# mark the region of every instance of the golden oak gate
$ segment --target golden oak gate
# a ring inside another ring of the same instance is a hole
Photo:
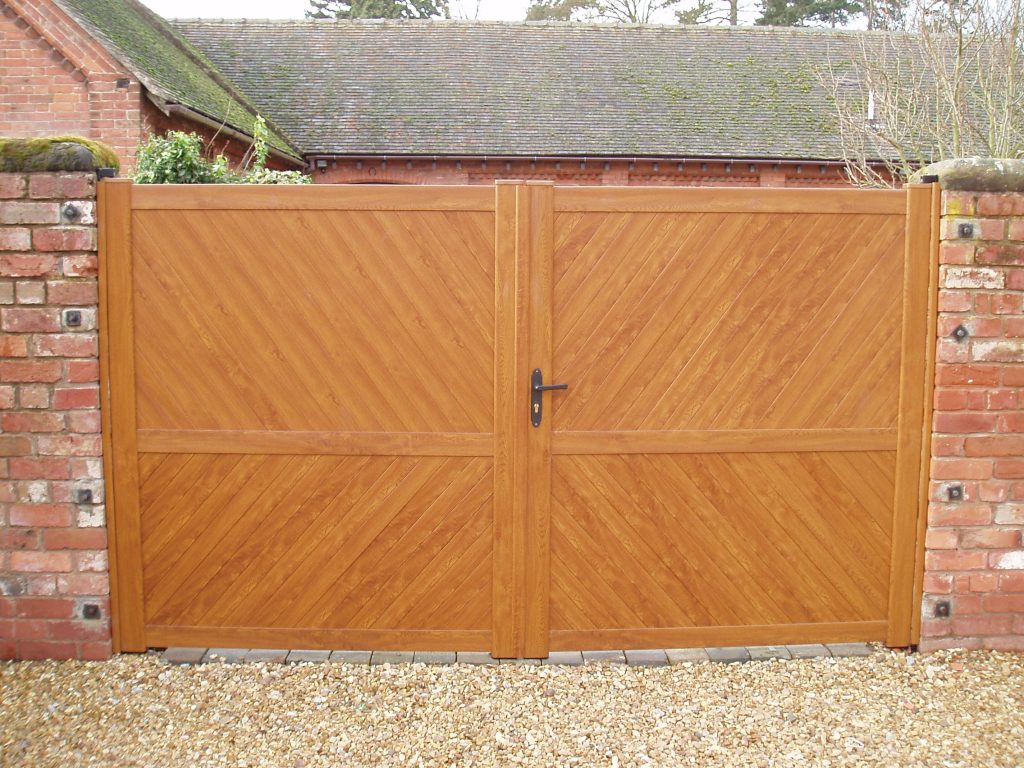
[[[911,644],[918,542],[933,196],[930,186],[897,191],[591,188],[500,182],[493,187],[162,187],[113,182],[101,186],[103,338],[115,609],[115,641],[123,651],[170,645],[262,647],[489,650],[497,656],[545,656],[550,650],[861,640]]]

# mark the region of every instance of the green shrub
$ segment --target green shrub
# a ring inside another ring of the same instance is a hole
[[[241,169],[232,170],[223,154],[210,159],[202,140],[197,134],[171,131],[164,135],[151,137],[138,148],[134,181],[144,184],[196,184],[225,183],[270,184],[303,184],[312,182],[309,177],[298,171],[278,171],[267,169],[265,165],[269,150],[265,120],[258,116],[254,126],[254,142],[247,155],[248,160]]]
[[[162,136],[151,136],[139,149],[136,156],[135,182],[146,184],[190,184],[227,183],[233,180],[225,158],[221,155],[212,161],[206,157],[202,140],[197,134],[171,131]]]

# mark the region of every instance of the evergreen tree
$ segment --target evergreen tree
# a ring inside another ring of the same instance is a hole
[[[443,17],[449,18],[448,0],[309,0],[310,6],[305,13],[307,18],[368,19],[419,19]]]
[[[857,0],[763,0],[761,16],[757,19],[756,24],[761,25],[786,26],[827,26],[836,27],[845,25],[854,17],[864,12],[863,4]]]

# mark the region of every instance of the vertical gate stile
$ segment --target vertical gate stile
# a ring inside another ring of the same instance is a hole
[[[925,390],[926,352],[928,321],[930,259],[932,251],[932,185],[914,185],[907,188],[907,223],[905,233],[905,254],[896,478],[893,516],[889,603],[886,644],[892,647],[910,645],[912,629],[912,600],[915,567],[914,544],[917,537],[921,471]]]
[[[517,598],[518,594],[515,571],[516,507],[516,479],[517,353],[517,221],[516,217],[517,185],[515,181],[497,181],[495,188],[495,344],[494,367],[494,458],[493,577],[492,655],[496,657],[512,657],[516,655]]]
[[[931,435],[936,349],[938,283],[941,210],[941,186],[934,182],[931,186],[930,211],[930,238],[928,260],[927,319],[925,337],[925,358],[923,392],[923,409],[920,470],[918,482],[918,498],[916,540],[914,548],[914,571],[912,592],[910,597],[911,627],[910,643],[915,646],[920,640],[922,614],[920,608],[923,591],[925,540],[930,479]]]
[[[111,584],[112,611],[118,648],[123,651],[144,651],[146,647],[144,620],[136,420],[136,401],[133,293],[133,255],[131,229],[133,187],[130,181],[107,181],[100,184],[101,232],[100,260],[103,265],[106,331],[109,364],[103,372],[103,392],[108,396],[113,474],[108,479],[108,499],[115,499],[115,505],[108,505],[108,514],[117,514],[111,521],[113,559],[116,563],[115,577]]]
[[[551,392],[541,395],[548,400],[544,405],[547,415],[537,427],[527,426],[528,441],[527,445],[528,491],[526,502],[526,535],[524,644],[523,655],[527,657],[547,657],[549,650],[550,619],[550,516],[551,494],[551,439],[553,419],[552,396]],[[523,192],[529,200],[527,217],[529,228],[529,290],[527,303],[529,319],[529,369],[517,384],[527,393],[530,387],[529,373],[538,368],[554,381],[560,374],[552,369],[553,359],[552,319],[553,311],[553,208],[554,188],[552,182],[528,182]],[[524,424],[529,424],[525,409],[521,416]]]

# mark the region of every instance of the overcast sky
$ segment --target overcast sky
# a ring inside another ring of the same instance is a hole
[[[211,18],[303,18],[304,11],[309,5],[307,0],[141,0],[144,4],[165,17],[182,18],[202,17]],[[522,20],[525,16],[528,0],[479,0],[479,20]],[[477,0],[450,0],[453,17],[473,18],[477,8]]]

